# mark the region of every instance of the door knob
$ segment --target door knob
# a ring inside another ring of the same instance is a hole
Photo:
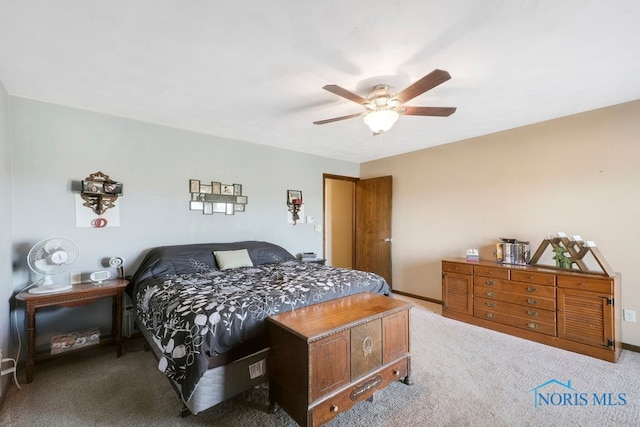
[[[391,238],[386,238],[385,237],[384,242],[391,242]]]

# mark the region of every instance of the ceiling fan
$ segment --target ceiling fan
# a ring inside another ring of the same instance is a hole
[[[360,96],[337,85],[325,85],[323,89],[366,107],[364,112],[312,122],[316,125],[320,125],[357,117],[364,115],[364,120],[375,135],[388,131],[400,115],[429,116],[448,117],[456,111],[456,107],[430,107],[404,106],[405,103],[419,95],[443,83],[452,77],[447,71],[436,69],[398,93],[391,92],[389,85],[383,84],[375,85],[366,98]]]

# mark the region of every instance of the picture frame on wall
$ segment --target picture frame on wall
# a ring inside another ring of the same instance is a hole
[[[245,204],[241,204],[238,203],[234,204],[234,211],[237,212],[244,212],[245,210]]]
[[[236,205],[232,203],[227,203],[226,206],[226,215],[234,215],[235,211],[234,206]]]
[[[205,215],[209,215],[213,214],[213,203],[211,202],[203,202],[203,214]]]
[[[233,194],[238,196],[242,195],[242,185],[240,184],[233,184]]]
[[[200,180],[194,179],[190,179],[189,182],[189,188],[191,193],[200,193]]]
[[[213,203],[213,212],[218,213],[226,213],[226,203]]]
[[[103,194],[103,182],[87,180],[83,180],[82,183],[82,193],[89,194]]]
[[[236,199],[236,203],[239,204],[247,204],[248,202],[248,200],[247,196],[237,196]]]
[[[212,194],[212,186],[209,184],[200,184],[200,193],[207,194]]]
[[[294,204],[294,200],[298,200],[302,201],[302,191],[300,190],[287,190],[287,204]]]
[[[211,182],[212,192],[211,194],[217,195],[221,194],[221,183],[219,182]]]
[[[226,184],[222,184],[221,189],[221,194],[224,195],[234,195],[234,185]]]
[[[122,195],[123,191],[123,184],[119,182],[109,181],[110,182],[105,181],[103,184],[103,189],[105,194],[110,195]]]
[[[191,200],[189,206],[191,211],[192,210],[197,210],[202,211],[204,207],[204,202],[195,200]]]

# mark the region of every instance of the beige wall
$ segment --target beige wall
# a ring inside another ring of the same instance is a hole
[[[463,256],[467,248],[480,248],[482,258],[493,258],[493,245],[500,236],[530,240],[533,252],[546,236],[561,231],[595,241],[610,266],[622,274],[622,296],[616,302],[616,306],[635,310],[640,321],[640,265],[638,258],[640,231],[640,100],[611,107],[362,164],[361,178],[393,174],[393,240],[392,257],[394,290],[441,300],[441,258]],[[622,340],[626,343],[640,346],[640,323],[622,322]]]
[[[327,179],[325,190],[325,206],[326,210],[325,215],[325,222],[326,226],[325,233],[325,255],[328,265],[346,268],[352,268],[353,247],[352,243],[353,229],[353,203],[355,187],[354,181]]]

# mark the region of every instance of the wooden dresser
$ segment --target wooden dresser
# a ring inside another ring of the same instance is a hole
[[[410,304],[393,298],[370,293],[354,295],[303,308],[271,317],[268,322],[270,348],[269,361],[269,376],[270,398],[273,408],[277,403],[301,426],[323,425],[340,413],[346,411],[358,402],[372,398],[375,391],[384,388],[392,381],[401,380],[410,385],[409,320]]]
[[[489,261],[467,262],[463,259],[448,259],[442,261],[443,316],[447,317],[609,361],[616,362],[621,351],[620,310],[615,304],[620,294],[620,274],[614,277],[541,267],[500,264]]]

